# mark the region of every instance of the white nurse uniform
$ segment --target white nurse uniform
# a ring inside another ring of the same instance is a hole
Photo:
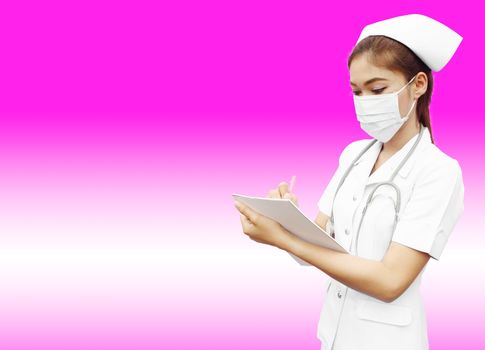
[[[427,253],[433,258],[438,260],[456,223],[464,210],[464,187],[461,169],[458,162],[438,149],[432,142],[428,128],[424,127],[422,138],[416,148],[393,180],[401,191],[401,204],[398,221],[393,236],[395,190],[389,186],[382,186],[376,191],[362,223],[357,248],[358,256],[368,259],[382,260],[391,241]],[[322,349],[329,350],[423,350],[428,349],[427,322],[419,288],[424,268],[406,291],[395,300],[388,303],[348,287],[334,279],[330,278],[318,325],[317,337],[322,341]],[[335,196],[336,188],[343,174],[360,151],[372,140],[364,139],[350,143],[340,155],[338,167],[318,202],[319,210],[329,216],[333,205],[335,239],[352,254],[356,255],[355,235],[367,197],[377,183],[387,180],[409,151],[418,135],[416,135],[369,176],[382,147],[382,142],[376,142],[355,164]]]

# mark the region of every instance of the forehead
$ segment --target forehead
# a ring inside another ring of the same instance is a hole
[[[351,83],[355,83],[357,85],[362,85],[369,80],[377,77],[384,78],[392,82],[400,79],[398,74],[388,69],[374,65],[367,59],[367,55],[363,54],[353,59],[349,69],[350,81]]]

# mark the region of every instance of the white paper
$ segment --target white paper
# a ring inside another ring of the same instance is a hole
[[[234,193],[232,195],[233,199],[243,203],[255,211],[276,221],[289,231],[300,238],[310,243],[338,251],[348,253],[348,251],[344,248],[324,230],[312,220],[305,216],[297,206],[289,199],[280,199],[248,196]],[[293,254],[289,253],[300,265],[310,266],[311,265]]]

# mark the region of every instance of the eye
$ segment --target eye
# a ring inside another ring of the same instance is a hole
[[[372,90],[374,93],[379,94],[385,89],[387,88],[385,87],[382,88],[373,90]]]
[[[376,89],[375,89],[371,91],[375,94],[379,94],[383,92],[383,90],[384,90],[388,87],[382,87],[384,88]],[[360,93],[360,91],[352,91],[354,95],[359,95]]]

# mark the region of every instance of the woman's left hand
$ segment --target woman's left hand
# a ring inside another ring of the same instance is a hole
[[[281,248],[284,241],[291,233],[284,228],[280,223],[258,213],[242,203],[234,201],[235,207],[239,210],[243,232],[253,240],[260,243],[272,245]]]

